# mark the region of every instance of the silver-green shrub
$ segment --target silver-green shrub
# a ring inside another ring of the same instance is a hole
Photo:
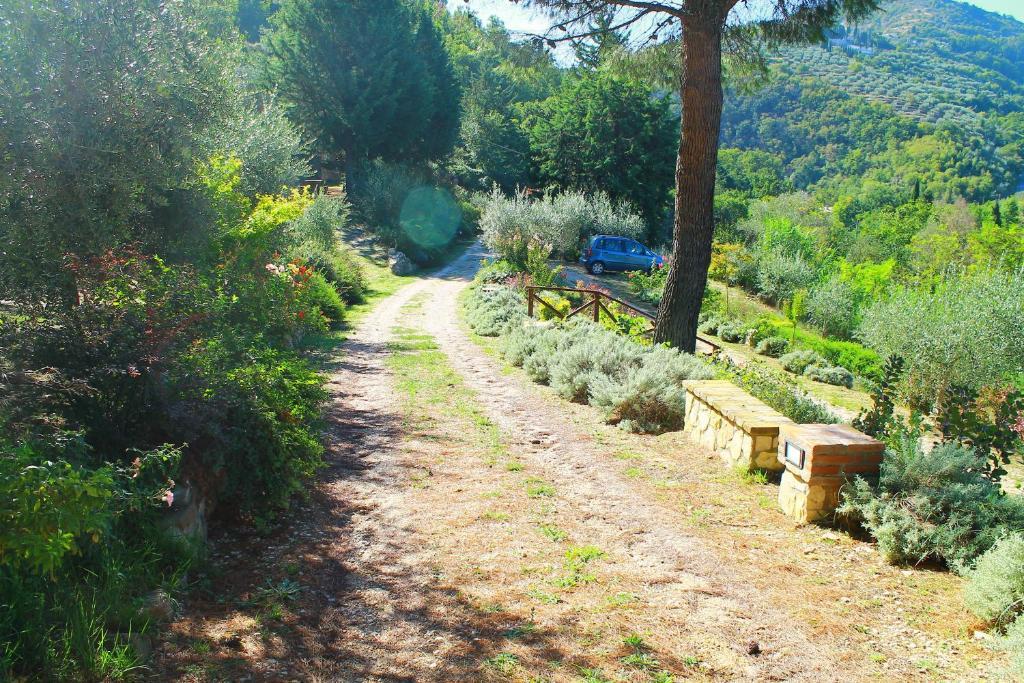
[[[1024,537],[1019,533],[1013,533],[999,540],[984,554],[980,557],[975,568],[968,575],[964,590],[965,605],[978,617],[993,625],[1002,626],[1008,624],[1024,610]]]
[[[604,409],[607,421],[629,431],[655,433],[682,429],[685,412],[685,387],[668,380],[658,368],[646,364],[618,380],[603,375],[592,379],[591,400],[594,405]]]
[[[240,189],[247,197],[262,194],[277,194],[285,187],[293,187],[313,173],[308,163],[311,154],[298,131],[287,118],[284,107],[272,98],[258,104],[252,97],[240,93],[233,101],[233,110],[223,125],[212,127],[204,143],[210,154],[239,159],[242,163]]]
[[[564,398],[578,402],[588,402],[591,385],[599,376],[618,382],[636,370],[640,364],[640,347],[633,343],[623,343],[623,337],[594,325],[579,325],[576,330],[587,330],[578,340],[561,350],[551,369],[550,385]]]
[[[1018,496],[1003,495],[998,485],[984,475],[987,470],[987,459],[970,449],[956,444],[941,444],[926,454],[916,440],[907,438],[885,453],[877,486],[857,477],[843,489],[839,514],[860,522],[877,541],[880,550],[888,561],[898,564],[916,564],[929,560],[940,560],[958,572],[968,569],[976,558],[990,548],[1009,531],[1024,528],[1024,501]]]
[[[810,364],[804,370],[803,375],[815,381],[837,386],[843,386],[847,388],[852,388],[854,381],[854,375],[843,367],[814,364]]]
[[[799,254],[788,254],[779,249],[773,249],[759,254],[757,261],[756,287],[759,293],[768,300],[778,303],[791,299],[796,290],[809,287],[813,284],[817,276],[812,266]]]
[[[1010,653],[1010,665],[1007,680],[1021,680],[1024,676],[1024,617],[1018,617],[1006,630],[1005,636],[998,641],[997,645],[1000,649]]]
[[[497,286],[474,287],[467,300],[466,311],[466,320],[475,333],[481,336],[498,336],[521,324],[525,316],[525,303],[521,294],[511,287]]]
[[[629,205],[613,203],[604,192],[590,195],[577,191],[550,194],[541,199],[531,199],[523,194],[507,196],[496,188],[483,204],[479,225],[486,245],[502,257],[515,263],[522,263],[529,245],[542,244],[559,253],[570,253],[578,247],[580,239],[595,234],[610,234],[637,237],[643,233],[644,223]]]
[[[759,354],[775,358],[777,358],[785,354],[789,347],[789,340],[780,336],[772,336],[763,339],[756,344],[755,351]]]
[[[684,411],[683,384],[686,380],[711,378],[716,375],[708,365],[694,356],[661,346],[647,347],[588,320],[548,326],[526,326],[510,329],[502,351],[510,364],[522,366],[528,375],[537,382],[550,384],[560,395],[573,401],[588,402],[603,409],[609,422],[634,431],[659,432],[680,428]]]
[[[795,374],[803,374],[807,367],[814,365],[827,365],[827,361],[822,356],[816,352],[811,350],[798,350],[786,354],[781,357],[780,361],[784,369]]]
[[[857,303],[854,291],[850,284],[841,280],[837,276],[815,286],[811,289],[806,302],[807,318],[827,336],[849,339],[853,332],[857,321]]]
[[[719,316],[711,315],[699,324],[698,329],[700,333],[704,334],[717,335],[720,327],[723,323],[723,321]]]
[[[739,343],[745,340],[747,329],[746,325],[742,321],[736,320],[721,323],[718,328],[718,336],[724,341],[732,343]]]
[[[662,373],[668,382],[679,385],[688,380],[695,380],[714,379],[717,375],[711,367],[695,355],[684,353],[676,349],[660,345],[645,348],[642,359],[643,365],[657,370]]]

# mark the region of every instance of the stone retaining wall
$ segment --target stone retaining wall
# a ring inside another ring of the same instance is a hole
[[[749,470],[754,469],[780,470],[784,468],[777,458],[779,426],[793,422],[727,380],[688,381],[686,401],[684,431],[691,439],[703,446],[718,453],[728,465]]]

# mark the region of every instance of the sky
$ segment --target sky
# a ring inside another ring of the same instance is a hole
[[[532,12],[514,4],[508,0],[471,0],[467,3],[462,0],[449,0],[449,7],[454,10],[466,6],[486,20],[491,16],[498,16],[512,31],[541,34],[551,25],[550,20],[538,13]],[[1024,0],[970,0],[969,3],[987,10],[1013,16],[1024,22]]]

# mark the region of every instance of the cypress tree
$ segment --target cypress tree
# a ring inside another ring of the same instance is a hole
[[[270,20],[270,31],[263,35],[265,79],[291,104],[292,115],[308,133],[315,135],[322,151],[329,158],[341,157],[348,171],[359,161],[376,158],[392,161],[423,161],[448,152],[458,119],[457,96],[451,66],[423,5],[410,5],[400,0],[286,0]]]

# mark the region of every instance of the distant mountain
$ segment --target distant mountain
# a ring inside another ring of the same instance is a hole
[[[848,190],[858,176],[888,182],[923,179],[935,195],[983,200],[1017,191],[1024,172],[1024,23],[953,0],[893,0],[871,19],[856,26],[837,26],[822,46],[785,49],[773,62],[774,82],[759,91],[734,93],[729,98],[723,130],[724,145],[765,150],[781,157],[796,187]]]

